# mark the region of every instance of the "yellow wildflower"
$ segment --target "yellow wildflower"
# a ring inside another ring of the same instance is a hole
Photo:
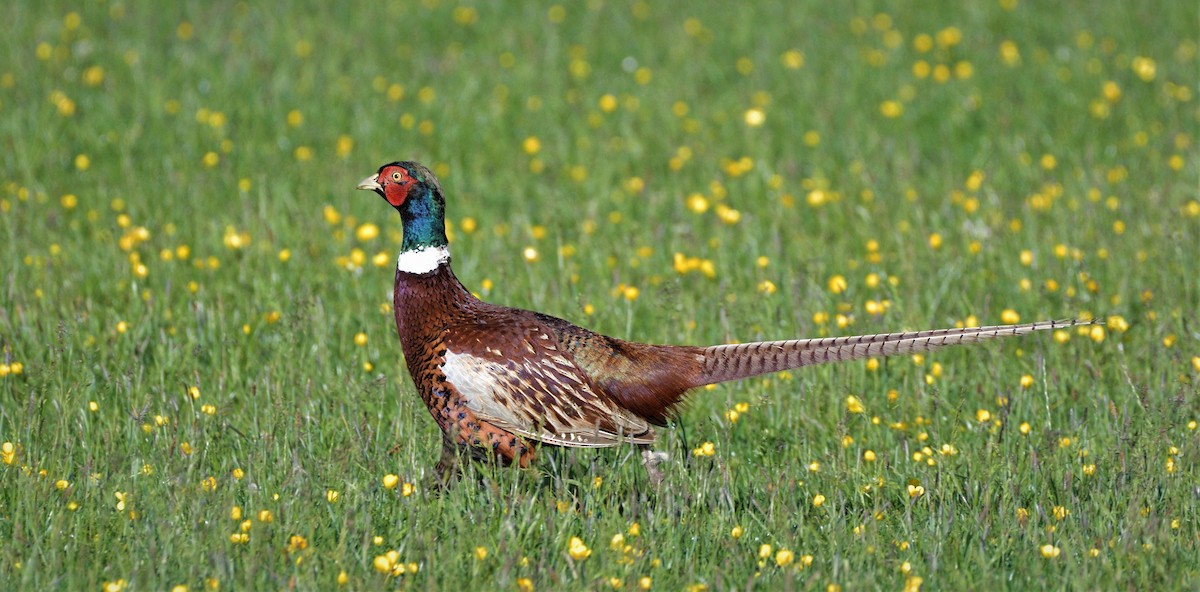
[[[593,553],[579,537],[571,537],[568,546],[568,552],[571,557],[578,561],[586,560]]]
[[[859,414],[864,412],[865,408],[859,398],[853,395],[851,395],[846,398],[846,405],[847,409],[850,413]]]

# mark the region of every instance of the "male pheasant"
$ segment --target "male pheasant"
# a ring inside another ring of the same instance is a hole
[[[648,450],[655,437],[654,427],[664,425],[688,391],[695,387],[820,363],[911,353],[1077,324],[1066,321],[827,338],[760,342],[706,347],[640,344],[601,335],[549,315],[482,302],[463,286],[452,271],[444,222],[445,201],[440,183],[425,166],[409,161],[387,164],[358,184],[358,189],[375,191],[401,214],[403,237],[394,283],[394,315],[404,355],[416,389],[443,433],[443,451],[436,471],[442,480],[456,475],[460,452],[476,459],[526,466],[533,460],[537,443],[569,447],[610,447],[629,443],[641,446],[643,461],[655,483],[662,478],[656,464],[666,455]]]

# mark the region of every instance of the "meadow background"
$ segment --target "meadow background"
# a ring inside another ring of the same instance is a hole
[[[1196,2],[955,2],[549,3],[419,2],[49,2],[0,4],[0,443],[0,589],[747,589],[1187,589],[1199,584],[1200,263]],[[644,341],[700,344],[1077,317],[1106,319],[1108,324],[926,356],[813,368],[701,390],[658,447],[673,454],[665,486],[652,490],[632,450],[546,451],[531,471],[472,467],[461,485],[438,495],[428,485],[440,438],[406,375],[388,307],[400,220],[380,199],[353,187],[385,161],[424,161],[445,185],[457,274],[484,299],[548,312],[616,336]]]

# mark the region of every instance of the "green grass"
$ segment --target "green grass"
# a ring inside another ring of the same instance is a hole
[[[94,589],[123,580],[132,589],[331,589],[344,571],[348,589],[515,589],[527,577],[538,590],[636,588],[644,575],[658,588],[899,589],[922,578],[924,589],[1148,589],[1197,587],[1200,304],[1196,3],[790,2],[566,6],[386,2],[359,8],[309,1],[267,9],[239,3],[49,2],[0,6],[0,309],[0,439],[15,451],[0,467],[0,589]],[[382,163],[401,158],[429,163],[447,188],[457,275],[487,300],[544,311],[626,339],[698,344],[951,326],[966,319],[1112,317],[1104,333],[1044,335],[928,356],[815,368],[700,391],[657,447],[673,454],[665,487],[654,492],[632,450],[546,450],[530,471],[472,467],[463,483],[440,495],[425,487],[441,441],[406,374],[388,310],[399,219],[380,200],[353,187]],[[389,579],[372,566],[389,549],[420,571]],[[710,261],[715,274],[675,271],[675,253]],[[249,521],[248,542],[234,544],[236,505]],[[410,497],[381,485],[387,473],[417,487]],[[576,535],[593,551],[581,562],[566,553]],[[731,424],[725,412],[742,401],[751,407]],[[867,412],[848,413],[846,396],[859,396]],[[690,195],[702,194],[708,211],[689,209]],[[766,115],[760,127],[746,124],[751,108]],[[777,566],[779,549],[794,553],[792,566]],[[836,295],[827,284],[840,274],[848,288]],[[690,453],[711,441],[713,457]],[[629,550],[609,548],[619,532]]]

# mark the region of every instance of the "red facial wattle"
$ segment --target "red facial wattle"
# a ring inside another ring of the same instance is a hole
[[[381,168],[376,175],[368,177],[359,183],[357,188],[361,190],[370,190],[382,196],[394,207],[400,207],[406,200],[414,180],[405,168],[394,165],[389,165]]]
[[[410,186],[408,179],[401,175],[399,180],[394,179],[386,172],[380,175],[380,183],[383,189],[384,197],[392,206],[397,207],[401,206],[404,202],[407,196]]]

